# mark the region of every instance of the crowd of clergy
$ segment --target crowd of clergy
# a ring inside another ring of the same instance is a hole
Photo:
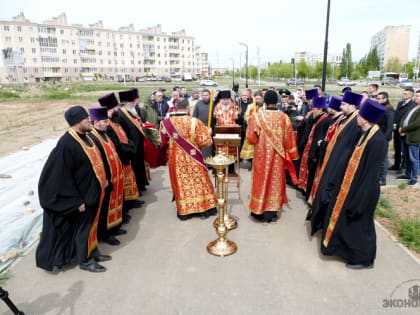
[[[101,263],[111,260],[111,256],[100,253],[98,243],[103,242],[113,246],[121,245],[118,237],[127,233],[125,225],[131,220],[130,209],[143,206],[142,194],[146,194],[151,180],[151,168],[167,166],[178,219],[184,221],[196,217],[204,219],[217,214],[217,197],[212,181],[212,169],[205,160],[216,153],[212,138],[215,126],[241,126],[240,166],[251,171],[252,181],[248,204],[250,219],[258,223],[277,223],[284,204],[288,202],[286,191],[287,184],[301,192],[308,206],[306,217],[312,234],[321,233],[321,253],[345,259],[347,268],[356,269],[373,268],[376,254],[376,235],[374,221],[374,211],[380,195],[380,185],[386,185],[387,169],[403,172],[396,178],[407,181],[408,185],[416,186],[419,168],[420,124],[420,91],[404,90],[402,100],[394,109],[386,92],[378,92],[375,85],[370,86],[369,91],[359,94],[346,87],[340,96],[332,96],[323,92],[318,85],[309,90],[299,87],[294,91],[270,88],[251,92],[249,88],[239,91],[239,85],[234,84],[232,90],[193,89],[190,96],[185,88],[175,87],[169,97],[163,87],[146,96],[142,102],[137,88],[111,93],[99,97],[97,106],[86,109],[81,106],[73,106],[67,109],[64,116],[70,128],[60,139],[46,161],[40,176],[38,189],[40,204],[44,210],[41,237],[36,252],[36,265],[50,272],[76,262],[83,271],[104,272],[107,268]],[[392,138],[394,147],[394,165],[388,166],[388,144]],[[228,170],[234,173],[240,171],[234,167]],[[226,147],[225,154],[235,152]]]

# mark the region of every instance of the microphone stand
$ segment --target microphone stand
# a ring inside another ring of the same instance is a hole
[[[0,286],[0,297],[10,309],[15,315],[24,315],[24,313],[17,308],[14,303],[10,300],[8,292],[6,291]]]

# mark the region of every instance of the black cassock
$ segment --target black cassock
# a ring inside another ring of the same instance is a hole
[[[96,177],[89,159],[78,142],[67,132],[59,140],[56,146],[49,155],[41,173],[38,185],[39,198],[41,206],[44,210],[42,231],[40,241],[36,251],[36,266],[51,271],[54,266],[60,267],[69,263],[75,255],[78,263],[84,262],[87,258],[88,237],[90,229],[98,209],[101,190],[100,185]],[[84,203],[87,211],[79,212],[78,207]],[[90,143],[84,135],[79,135],[85,143]]]
[[[323,224],[326,210],[330,203],[334,203],[340,188],[349,159],[352,154],[354,149],[361,134],[361,130],[357,124],[357,117],[358,112],[354,112],[348,119],[353,118],[344,128],[338,136],[337,140],[331,152],[329,159],[319,183],[318,187],[310,212],[311,212],[307,217],[311,219],[311,235],[315,234],[318,230],[323,228]],[[345,123],[346,119],[345,119],[340,123]]]
[[[120,120],[119,122],[121,126],[124,130],[128,138],[133,142],[135,150],[134,154],[131,157],[131,164],[136,177],[137,186],[139,190],[144,190],[145,186],[149,184],[147,179],[144,158],[144,137],[142,133],[138,129],[132,121],[120,110],[118,112]],[[131,114],[129,111],[128,113],[130,116]]]
[[[368,265],[372,263],[376,255],[376,235],[374,221],[374,213],[380,195],[379,176],[379,169],[388,146],[383,134],[380,129],[369,139],[360,158],[358,167],[351,182],[349,191],[343,205],[338,219],[327,247],[322,244],[333,208],[336,203],[331,203],[328,208],[325,218],[323,236],[321,240],[321,252],[326,255],[332,255],[341,257],[353,264],[361,264]],[[372,132],[371,128],[368,132]]]

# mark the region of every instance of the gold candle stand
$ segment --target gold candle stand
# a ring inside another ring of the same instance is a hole
[[[225,170],[229,165],[234,163],[234,160],[221,153],[220,148],[216,156],[205,159],[206,163],[212,166],[217,172],[217,193],[218,197],[217,201],[218,215],[218,223],[215,227],[218,238],[207,245],[207,249],[209,253],[218,256],[225,256],[233,254],[237,251],[237,246],[234,242],[227,239],[226,236],[228,229],[225,223],[225,211],[227,208],[227,191],[225,177]]]

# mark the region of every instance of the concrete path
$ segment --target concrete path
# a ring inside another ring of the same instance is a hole
[[[112,261],[104,263],[109,271],[99,274],[85,272],[74,266],[57,273],[48,273],[34,266],[34,249],[12,268],[10,279],[3,285],[19,308],[27,314],[47,315],[54,314],[152,314],[323,314],[418,314],[420,308],[398,307],[386,308],[384,300],[392,298],[408,299],[408,288],[415,284],[420,285],[420,264],[378,228],[378,251],[374,269],[356,271],[346,269],[342,260],[321,256],[319,249],[320,237],[310,238],[305,220],[306,208],[298,193],[288,188],[289,203],[276,224],[262,224],[253,222],[249,217],[246,200],[250,189],[250,172],[242,169],[242,200],[237,200],[237,193],[230,193],[231,213],[238,218],[239,227],[228,234],[228,238],[236,242],[239,250],[235,255],[222,258],[209,255],[206,250],[207,243],[217,237],[212,225],[213,218],[205,220],[195,219],[184,222],[177,220],[166,167],[152,171],[153,181],[144,198],[147,202],[146,206],[132,211],[133,219],[127,227],[129,234],[119,237],[123,244],[116,248],[100,243],[100,251],[113,256]],[[5,304],[0,302],[0,314],[10,314]]]

